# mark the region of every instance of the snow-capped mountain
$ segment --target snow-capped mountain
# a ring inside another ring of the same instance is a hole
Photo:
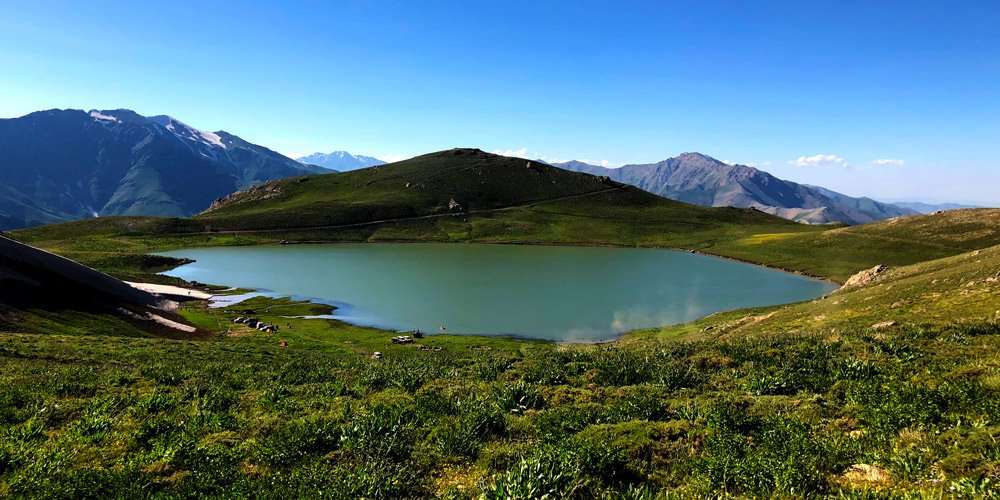
[[[296,159],[301,163],[309,165],[317,165],[329,169],[339,171],[346,171],[385,164],[386,162],[373,157],[361,155],[354,155],[345,151],[335,151],[328,154],[320,153],[315,153]]]
[[[188,216],[204,210],[217,198],[262,182],[285,177],[329,172],[322,168],[302,164],[261,146],[252,144],[224,131],[204,132],[166,115],[146,117],[129,110],[47,110],[12,119],[0,119],[0,230],[105,215],[141,215]]]

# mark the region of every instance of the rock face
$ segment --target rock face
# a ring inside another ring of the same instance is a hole
[[[752,208],[788,219],[811,224],[838,222],[849,224],[861,224],[897,216],[917,214],[917,212],[866,198],[854,198],[819,187],[799,184],[777,178],[768,173],[749,166],[728,164],[699,153],[686,153],[677,157],[651,164],[626,165],[619,168],[607,168],[576,161],[553,164],[558,167],[610,178],[671,199],[704,206],[730,206],[744,208]]]
[[[219,198],[213,201],[209,208],[202,213],[208,213],[232,204],[260,201],[270,199],[279,196],[282,192],[281,186],[274,182],[269,182],[264,184],[258,185],[245,190],[235,192]]]
[[[119,109],[98,111],[66,110],[41,111],[13,119],[0,119],[0,229],[9,229],[107,215],[189,216],[204,210],[218,197],[270,180],[329,171],[315,166],[308,166],[223,131],[211,132],[200,131],[168,116],[142,116],[132,111]]]
[[[855,274],[848,279],[840,289],[844,289],[866,285],[877,281],[888,269],[888,267],[881,264]]]

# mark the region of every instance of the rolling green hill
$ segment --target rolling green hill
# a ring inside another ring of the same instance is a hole
[[[1000,209],[965,209],[928,215],[897,218],[864,225],[833,229],[820,232],[763,233],[744,238],[718,241],[705,251],[755,262],[760,262],[830,278],[842,282],[854,273],[877,264],[897,266],[906,265],[959,254],[1000,244]]]
[[[388,165],[334,175],[298,178],[273,182],[229,196],[196,218],[216,231],[263,230],[332,227],[381,221],[491,214],[496,211],[582,199],[584,204],[594,204],[595,211],[591,215],[598,218],[607,215],[600,209],[614,206],[624,209],[674,209],[674,213],[666,214],[678,219],[724,223],[736,221],[733,210],[712,211],[664,199],[604,178],[567,171],[534,161],[491,154],[477,149],[455,149],[428,154]],[[756,212],[745,212],[738,222],[792,225]],[[633,213],[642,220],[655,218]]]

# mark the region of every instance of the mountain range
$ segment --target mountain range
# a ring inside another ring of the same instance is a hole
[[[296,159],[301,163],[309,165],[314,165],[337,171],[348,171],[372,166],[384,165],[386,162],[373,157],[361,155],[354,155],[345,151],[335,151],[329,154],[319,153],[315,153]]]
[[[945,211],[975,208],[980,208],[979,206],[953,203],[936,203],[914,202],[893,202],[894,205],[912,210],[922,214],[930,214],[941,211]]]
[[[141,215],[186,216],[205,210],[216,198],[265,181],[287,177],[329,172],[322,167],[302,164],[264,147],[250,143],[225,131],[203,132],[168,116],[142,116],[130,110],[66,110],[52,109],[10,119],[0,119],[0,230],[106,215]]]
[[[63,110],[53,109],[11,119],[0,119],[0,230],[18,228],[105,215],[189,216],[205,210],[216,200],[265,182],[288,177],[355,170],[386,163],[376,158],[337,151],[328,154],[316,153],[295,160],[223,131],[203,132],[166,115],[145,117],[129,110]],[[926,207],[908,207],[848,196],[822,188],[786,181],[752,167],[728,164],[699,153],[688,153],[656,163],[627,165],[619,168],[608,168],[577,161],[552,164],[563,169],[601,176],[668,198],[697,205],[751,208],[796,221],[814,224],[836,223],[858,224],[930,210]]]
[[[552,164],[560,168],[602,176],[675,200],[706,206],[729,206],[756,209],[788,219],[811,224],[841,223],[860,224],[893,217],[916,214],[914,210],[876,201],[869,198],[855,198],[820,187],[800,184],[780,179],[766,172],[745,165],[731,165],[699,153],[686,153],[657,163],[625,165],[619,168],[610,168],[574,161]]]

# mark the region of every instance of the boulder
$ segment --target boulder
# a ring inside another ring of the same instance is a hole
[[[879,264],[879,265],[873,267],[855,274],[848,279],[841,288],[842,289],[861,286],[876,282],[888,270],[887,266]]]

